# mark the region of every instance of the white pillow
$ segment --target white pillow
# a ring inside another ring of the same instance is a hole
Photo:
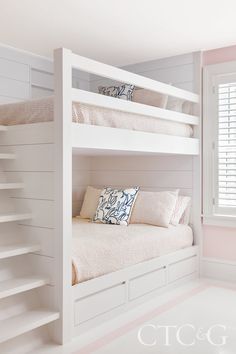
[[[80,213],[80,215],[82,218],[91,219],[93,218],[96,212],[97,207],[99,202],[99,198],[102,190],[94,188],[95,187],[88,186],[85,194],[82,206]]]
[[[152,192],[141,191],[138,195],[132,212],[131,219],[130,223],[141,223],[148,224],[165,227],[168,227],[175,207],[178,195],[178,191],[174,191]]]
[[[162,94],[152,91],[145,89],[135,89],[133,92],[133,94],[132,101],[143,104],[154,106],[161,108],[166,108],[168,96],[163,94]]]
[[[179,224],[188,225],[190,224],[191,207],[191,199],[190,201],[181,218]]]
[[[139,190],[139,187],[130,188],[124,189],[115,189],[107,187],[102,190],[96,212],[93,220],[96,222],[100,222],[108,224],[123,225],[128,226],[133,206]]]
[[[182,100],[182,99],[177,98],[169,96],[167,102],[166,109],[187,114],[193,114],[193,105],[191,102]]]
[[[175,206],[174,211],[171,218],[171,224],[175,225],[175,226],[179,224],[181,219],[183,216],[186,210],[190,204],[190,202],[191,198],[186,196],[178,196],[177,201]]]

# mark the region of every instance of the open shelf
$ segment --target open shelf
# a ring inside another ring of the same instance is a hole
[[[31,219],[32,215],[29,213],[8,213],[4,214],[0,214],[0,223],[8,222],[12,222],[17,221],[27,220]]]
[[[48,309],[39,308],[39,309],[28,311],[16,316],[14,316],[8,319],[0,321],[0,343],[8,340],[25,333],[42,326],[59,319],[59,313],[57,312],[46,310]]]
[[[180,137],[162,134],[157,134],[137,131],[133,131],[125,129],[111,128],[99,126],[83,124],[72,123],[72,142],[73,150],[86,154],[94,154],[94,152],[104,151],[105,154],[114,153],[133,155],[131,154],[166,154],[199,155],[199,139]]]
[[[39,250],[41,249],[40,245],[30,244],[12,244],[14,245],[2,246],[0,248],[0,259],[3,259],[17,256],[30,253],[41,251]]]
[[[48,284],[49,280],[41,277],[32,276],[30,277],[26,277],[16,278],[0,282],[0,299],[15,295],[20,293],[34,289]]]

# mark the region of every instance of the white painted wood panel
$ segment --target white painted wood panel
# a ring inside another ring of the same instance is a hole
[[[0,80],[0,96],[5,96],[14,98],[25,99],[29,98],[30,96],[29,84],[26,82],[9,79],[10,78],[1,77]]]
[[[199,155],[199,141],[198,139],[160,134],[155,134],[137,131],[131,131],[127,129],[110,128],[106,127],[92,125],[72,123],[72,144],[74,153],[78,153],[88,155],[94,155],[98,154],[109,155],[120,155],[124,154],[129,155],[160,154]]]
[[[118,186],[133,186],[148,187],[177,188],[192,188],[192,172],[190,171],[142,171],[138,174],[137,171],[129,171],[127,174],[127,171],[104,171],[106,172],[99,171],[93,172],[92,170],[91,174],[91,178],[92,184]]]
[[[26,243],[30,243],[30,242],[36,245],[40,245],[40,249],[36,250],[35,252],[45,256],[52,257],[54,257],[54,249],[56,240],[56,236],[54,233],[54,229],[47,228],[41,227],[37,227],[29,225],[19,225],[19,227],[21,234],[21,239]]]
[[[123,82],[128,83],[144,88],[158,92],[194,102],[198,102],[199,97],[198,99],[197,95],[182,90],[165,84],[161,82],[158,82],[143,76],[139,76],[133,73],[117,68],[104,64],[79,56],[72,53],[71,56],[72,67],[88,72],[92,74],[101,75],[105,77]]]
[[[4,167],[5,171],[20,171],[24,172],[29,171],[53,171],[54,169],[53,144],[36,144],[34,145],[24,145],[1,147],[1,151],[6,152],[10,151],[16,153],[16,159],[12,162],[5,162]]]
[[[30,220],[28,220],[20,222],[21,225],[28,225],[41,227],[46,228],[53,228],[54,226],[54,203],[55,202],[46,200],[26,199],[14,198],[14,202],[16,209],[20,210],[24,210],[30,212],[32,215]]]
[[[109,311],[125,303],[126,295],[126,289],[125,284],[121,284],[104,290],[89,296],[83,299],[78,300],[75,304],[75,324],[77,325],[97,316],[104,313]]]
[[[155,270],[130,280],[129,283],[129,299],[132,300],[137,298],[166,285],[166,268],[160,268],[162,269]]]
[[[6,177],[8,181],[19,181],[24,183],[24,188],[17,190],[11,191],[9,195],[12,197],[23,198],[35,199],[54,200],[54,188],[53,190],[54,182],[54,172],[6,172]]]
[[[46,89],[33,86],[31,88],[31,97],[32,99],[36,99],[44,97],[48,97],[53,95],[53,90]]]
[[[192,156],[176,156],[134,156],[130,157],[124,156],[119,156],[113,157],[107,156],[106,158],[97,156],[98,157],[91,157],[91,170],[100,171],[98,170],[119,171],[177,171],[175,170],[184,171],[192,171]]]
[[[31,85],[34,86],[41,88],[49,89],[53,91],[54,87],[53,75],[54,74],[43,71],[40,71],[36,69],[32,69],[31,72]]]
[[[197,271],[197,257],[195,256],[184,260],[182,260],[176,263],[171,264],[169,267],[169,281],[172,282],[173,282],[189,274],[193,273]]]
[[[110,96],[102,95],[91,92],[86,92],[83,90],[76,89],[72,89],[72,100],[74,101],[105,108],[109,109],[113,109],[118,111],[122,111],[143,116],[146,116],[159,119],[160,118],[164,120],[190,124],[195,125],[199,124],[199,120],[197,116],[190,115],[161,108],[147,105],[126,100],[118,100],[115,98]]]
[[[20,81],[29,82],[30,78],[29,72],[30,74],[29,66],[26,64],[0,57],[0,76]]]
[[[44,144],[53,143],[54,139],[53,122],[45,122],[43,123],[26,124],[11,126],[7,126],[7,132],[1,135],[0,146],[8,146],[37,144]]]

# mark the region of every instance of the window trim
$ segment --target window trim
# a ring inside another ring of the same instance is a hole
[[[217,208],[217,172],[218,174],[217,157],[218,121],[211,118],[218,117],[216,110],[217,110],[217,105],[215,104],[217,97],[217,90],[214,89],[220,78],[220,76],[232,75],[236,75],[236,61],[205,66],[203,70],[203,223],[208,225],[225,226],[233,227],[236,226],[236,211],[232,214],[222,213],[222,208]],[[227,210],[223,208],[223,212]]]

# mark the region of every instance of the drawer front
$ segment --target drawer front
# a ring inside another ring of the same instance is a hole
[[[97,316],[107,312],[125,303],[126,295],[126,284],[119,284],[119,285],[106,289],[94,294],[88,296],[75,302],[75,325],[78,325]]]
[[[166,282],[166,268],[162,268],[149,273],[145,274],[133,279],[129,282],[129,299],[132,300],[137,298],[148,293],[157,289],[163,286],[165,286]]]
[[[169,282],[173,282],[181,278],[191,274],[197,271],[197,258],[198,257],[194,256],[193,257],[186,259],[170,265],[169,268]]]

